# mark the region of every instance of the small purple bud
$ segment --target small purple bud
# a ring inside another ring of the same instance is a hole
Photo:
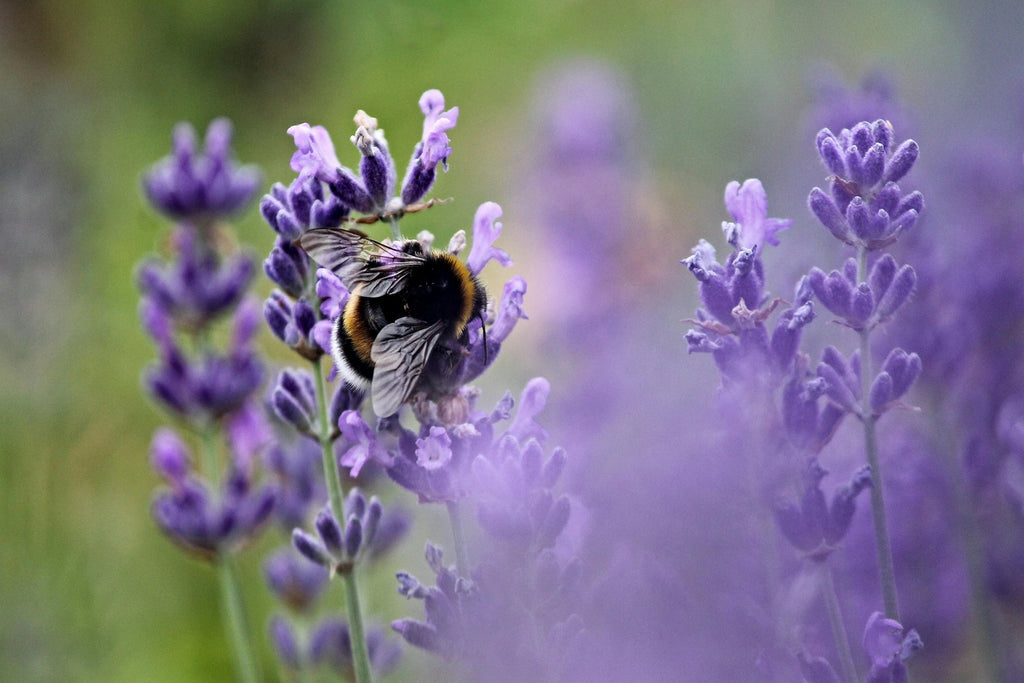
[[[297,551],[306,558],[314,563],[328,567],[332,566],[333,561],[330,555],[320,541],[314,537],[300,529],[294,529],[292,535],[292,542]]]
[[[725,278],[716,272],[709,272],[709,278],[701,283],[699,288],[702,303],[707,311],[720,322],[731,328],[737,324],[732,312],[735,305],[732,292]]]
[[[847,169],[845,164],[843,152],[833,133],[826,128],[819,132],[817,138],[817,145],[819,154],[824,164],[830,173],[842,177],[847,177]]]
[[[333,555],[340,556],[343,546],[342,530],[333,515],[329,507],[326,507],[317,514],[315,521],[315,526],[319,535],[328,551]]]
[[[364,540],[367,545],[372,545],[374,540],[383,515],[383,507],[381,501],[375,495],[369,501],[364,518],[363,536]]]
[[[847,412],[856,413],[858,409],[856,397],[851,389],[831,365],[825,362],[818,364],[817,371],[818,376],[823,378],[828,384],[828,389],[827,394],[836,404]]]
[[[881,301],[891,284],[895,275],[897,268],[897,264],[894,258],[890,254],[886,253],[876,260],[871,269],[868,278],[868,282],[874,295],[877,300]]]
[[[874,144],[874,137],[871,125],[866,122],[861,122],[850,128],[850,141],[860,154],[866,154],[872,144]]]
[[[808,207],[817,218],[829,231],[834,237],[847,244],[852,244],[849,234],[849,227],[845,218],[833,199],[819,188],[814,187],[808,198]]]
[[[568,497],[562,496],[554,502],[537,531],[536,543],[539,548],[547,548],[553,546],[558,537],[562,532],[568,522],[571,510],[571,505]]]
[[[916,284],[916,273],[910,265],[904,265],[894,275],[891,283],[878,303],[876,314],[880,321],[888,320],[908,299]]]
[[[907,354],[903,349],[894,348],[887,357],[883,365],[883,370],[891,376],[893,383],[893,399],[899,399],[908,391],[921,372],[921,360],[917,353]]]
[[[878,143],[882,145],[885,150],[889,150],[894,138],[894,132],[891,124],[887,121],[883,119],[878,119],[872,124],[871,129],[872,138]]]
[[[861,177],[856,181],[863,187],[872,187],[878,183],[882,176],[885,166],[886,151],[883,145],[876,143],[872,145],[864,156],[861,171]]]
[[[392,629],[401,635],[405,641],[414,646],[431,652],[442,653],[442,642],[436,629],[428,624],[409,619],[394,620],[391,624]]]
[[[892,215],[899,216],[908,211],[913,210],[919,214],[923,212],[924,206],[923,195],[918,191],[914,191],[901,199],[894,211],[890,212]]]
[[[363,542],[363,526],[359,517],[352,516],[348,521],[345,528],[344,537],[344,548],[345,558],[354,559],[358,554]]]
[[[869,319],[873,312],[875,307],[875,301],[871,289],[867,283],[860,283],[854,291],[851,299],[849,321],[855,328],[860,328]]]
[[[292,311],[296,326],[301,338],[305,340],[310,338],[310,334],[317,321],[315,313],[313,309],[303,296],[294,305]]]
[[[545,488],[550,489],[554,487],[564,470],[567,459],[566,451],[559,447],[554,449],[548,459],[544,464],[541,476],[541,486]]]
[[[867,241],[871,236],[871,217],[866,204],[860,196],[855,196],[847,208],[846,213],[847,220],[854,235],[861,241]]]
[[[880,415],[888,405],[894,398],[893,393],[893,381],[889,373],[883,371],[876,376],[871,386],[869,396],[871,410],[874,415]]]
[[[150,457],[153,468],[163,477],[170,482],[179,483],[183,481],[189,470],[188,454],[184,444],[177,435],[170,428],[160,428],[154,434],[151,445]]]
[[[897,182],[909,172],[918,158],[919,150],[918,144],[913,140],[905,140],[893,153],[885,169],[884,178],[887,182]]]
[[[312,433],[312,420],[310,415],[293,394],[279,386],[272,391],[271,403],[275,413],[278,417],[294,426],[300,433]]]
[[[301,661],[298,644],[294,634],[286,619],[276,614],[271,620],[269,626],[269,635],[278,656],[287,668],[297,670],[301,668]]]

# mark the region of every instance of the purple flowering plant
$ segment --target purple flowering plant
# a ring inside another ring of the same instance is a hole
[[[430,198],[439,166],[448,171],[458,112],[434,89],[419,98],[424,126],[402,177],[376,119],[359,110],[351,139],[359,161],[348,169],[324,126],[292,125],[294,180],[271,186],[259,209],[276,236],[262,269],[274,287],[261,308],[271,335],[297,354],[296,366],[270,369],[254,350],[260,308],[246,295],[254,270],[252,258],[234,246],[223,220],[246,206],[260,180],[230,157],[230,125],[212,123],[202,152],[185,124],[175,129],[172,154],[144,177],[145,194],[175,224],[166,256],[139,265],[140,317],[159,354],[143,376],[144,387],[175,423],[153,436],[150,459],[164,485],[153,498],[152,516],[178,546],[215,565],[220,575],[228,630],[243,680],[260,679],[233,570],[235,554],[275,524],[288,538],[263,564],[265,583],[281,606],[265,623],[283,680],[336,676],[366,682],[395,669],[403,644],[439,657],[449,674],[473,680],[664,680],[685,672],[696,680],[908,681],[910,659],[924,644],[953,651],[968,610],[977,630],[978,657],[990,680],[1015,680],[1013,627],[998,619],[1021,602],[1024,401],[1018,372],[999,372],[1019,360],[1000,340],[1019,337],[1013,254],[993,260],[978,293],[940,276],[956,259],[923,246],[923,194],[902,188],[920,153],[916,141],[899,141],[887,119],[832,122],[814,140],[828,179],[807,196],[808,213],[851,254],[842,263],[810,268],[780,296],[768,291],[770,264],[799,233],[799,221],[772,217],[762,181],[729,182],[725,189],[724,258],[703,238],[682,262],[698,282],[700,304],[684,337],[688,352],[710,354],[722,381],[714,407],[725,418],[712,450],[699,438],[669,446],[676,461],[721,451],[726,489],[703,492],[661,461],[641,415],[626,420],[623,404],[651,397],[650,381],[632,376],[633,393],[610,399],[613,371],[597,337],[590,350],[599,361],[555,431],[590,450],[633,458],[610,476],[578,471],[540,422],[553,388],[541,377],[487,405],[476,386],[524,313],[526,281],[513,276],[479,317],[468,321],[445,391],[411,391],[396,414],[380,416],[337,368],[333,336],[359,291],[347,264],[315,262],[301,246],[306,232],[359,227],[385,249],[401,249],[403,223],[440,201]],[[443,509],[449,541],[425,541],[425,571],[389,568],[416,614],[390,615],[390,632],[364,621],[359,579],[408,533],[412,518],[391,504],[394,484],[416,496],[421,517]],[[476,210],[470,237],[460,230],[441,250],[476,278],[492,259],[507,267],[512,259],[500,247],[502,208],[487,201]],[[717,517],[707,536],[733,550],[717,556],[687,532],[685,516],[704,513],[709,500]],[[907,421],[923,398],[922,413],[967,435],[946,445]],[[573,253],[591,283],[605,278],[611,247],[591,260]],[[615,420],[626,425],[629,439],[600,444],[600,428]],[[983,236],[963,234],[956,239],[969,260],[982,253]],[[955,362],[971,344],[981,345],[995,361]],[[811,348],[826,327],[853,343]],[[345,616],[331,613],[331,591],[341,584]],[[858,524],[857,501],[870,498],[871,525]],[[417,249],[435,250],[434,236],[420,231]],[[577,331],[603,315],[579,315]],[[587,146],[586,163],[604,158]],[[996,388],[979,398],[977,386]]]

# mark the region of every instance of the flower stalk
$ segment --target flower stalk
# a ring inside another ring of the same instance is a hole
[[[336,520],[346,520],[344,500],[338,464],[334,452],[325,383],[320,357],[310,363],[316,387],[319,414],[318,419],[318,439],[321,447],[325,480],[332,512]],[[340,573],[344,588],[346,609],[351,637],[353,669],[357,683],[365,683],[372,680],[369,657],[354,567]]]

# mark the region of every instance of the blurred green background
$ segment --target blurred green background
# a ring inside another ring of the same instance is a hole
[[[624,74],[633,89],[637,118],[627,136],[647,164],[646,212],[628,230],[664,263],[652,263],[669,334],[692,309],[692,284],[676,263],[700,236],[717,237],[724,183],[756,175],[766,182],[773,214],[809,225],[803,197],[821,175],[811,142],[809,72],[830,63],[853,84],[872,68],[887,68],[920,128],[915,132],[923,150],[964,123],[995,129],[1017,123],[1022,14],[1017,2],[993,3],[985,11],[957,2],[710,2],[525,0],[512,3],[382,1],[363,5],[318,0],[78,2],[0,2],[0,307],[0,680],[191,681],[230,679],[230,657],[219,621],[215,575],[162,539],[147,511],[157,479],[147,463],[148,441],[163,415],[140,393],[140,373],[155,351],[138,326],[133,266],[167,235],[168,224],[144,205],[139,189],[140,171],[168,152],[171,127],[185,119],[201,130],[222,114],[234,120],[236,156],[263,167],[268,183],[291,180],[289,125],[305,121],[331,129],[343,164],[355,165],[356,154],[345,142],[359,108],[380,119],[401,170],[422,126],[416,100],[426,88],[438,87],[460,111],[449,175],[442,175],[433,194],[456,200],[417,217],[415,227],[445,235],[470,225],[477,204],[492,199],[505,207],[503,243],[516,259],[515,272],[527,272],[544,247],[543,234],[516,227],[530,211],[519,187],[548,131],[530,125],[534,81],[554,65],[581,56],[602,60]],[[526,321],[484,389],[492,397],[534,375],[551,373],[535,346],[542,333]],[[260,561],[280,536],[247,551],[240,562],[258,646],[270,671],[264,622],[272,606],[260,579]],[[385,623],[420,609],[395,595],[390,567],[368,582],[367,611]],[[252,209],[237,222],[238,234],[262,260],[274,241],[270,230]],[[429,527],[419,526],[393,565],[424,573],[420,555]],[[416,680],[423,658],[407,657],[395,680]],[[288,360],[266,332],[261,343],[277,360]],[[261,276],[258,293],[270,290]]]

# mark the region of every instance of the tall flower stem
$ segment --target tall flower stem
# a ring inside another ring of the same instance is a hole
[[[243,601],[235,570],[233,557],[227,553],[222,553],[217,560],[221,597],[229,640],[232,644],[239,679],[245,683],[256,683],[260,678],[250,641]]]
[[[885,615],[890,619],[900,620],[893,559],[884,499],[882,470],[880,466],[876,426],[876,420],[870,404],[870,392],[873,372],[869,330],[860,330],[861,402],[861,414],[864,431],[865,448],[867,459],[871,469],[871,501],[875,535],[876,553]],[[861,246],[858,250],[858,280],[864,282],[867,278],[867,249]]]
[[[858,678],[840,605],[834,582],[831,566],[826,562],[821,564],[822,592],[825,600],[831,627],[845,683],[857,683]]]
[[[456,567],[459,575],[465,577],[469,576],[468,552],[461,517],[459,503],[456,501],[447,501],[446,505],[456,553]]]
[[[234,567],[234,560],[227,549],[223,549],[216,558],[216,568],[220,588],[222,608],[228,640],[231,644],[239,679],[246,683],[256,683],[260,678],[252,647],[241,590]],[[214,489],[220,488],[221,466],[217,453],[216,436],[212,428],[203,428],[201,432],[202,449],[207,478]]]
[[[320,357],[311,362],[316,388],[319,413],[319,430],[318,439],[321,446],[324,472],[332,513],[341,525],[345,523],[344,501],[339,469],[334,453],[326,388]],[[353,665],[356,683],[369,683],[372,679],[355,571],[354,567],[339,573],[344,586],[346,607],[352,651]]]

